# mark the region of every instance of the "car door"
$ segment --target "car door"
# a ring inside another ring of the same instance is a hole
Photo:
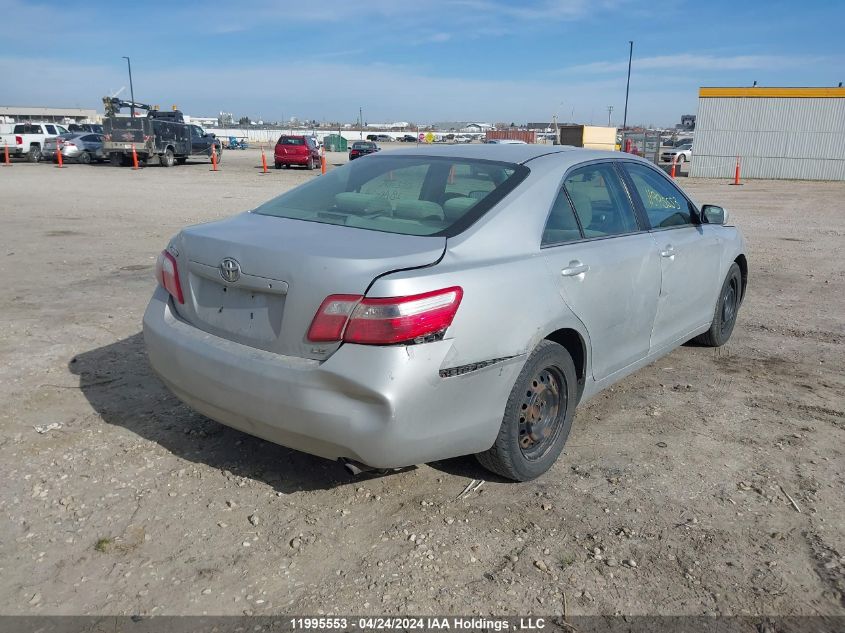
[[[191,153],[195,155],[208,153],[210,145],[209,141],[210,137],[206,137],[202,129],[197,126],[192,125],[190,126],[191,138]]]
[[[678,187],[660,171],[645,164],[624,161],[623,166],[635,201],[647,219],[660,256],[661,280],[658,304],[650,346],[655,349],[684,342],[697,330],[711,322],[722,273],[720,269],[722,244],[717,227],[700,223],[697,210]]]
[[[549,216],[541,242],[541,252],[557,282],[561,297],[586,327],[590,337],[592,370],[595,380],[602,380],[649,354],[651,335],[660,285],[660,261],[651,235],[641,225],[628,194],[611,161],[579,166],[567,173]]]

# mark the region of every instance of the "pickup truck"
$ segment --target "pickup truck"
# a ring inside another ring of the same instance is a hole
[[[162,112],[151,110],[146,116],[126,117],[107,116],[104,120],[104,153],[114,165],[128,165],[134,146],[139,162],[144,163],[156,156],[163,167],[172,167],[175,163],[184,164],[190,156],[202,156],[211,157],[213,146],[217,161],[222,160],[222,142],[213,134],[206,133],[200,126],[184,123],[182,113],[178,111]]]
[[[69,133],[66,128],[58,124],[44,122],[46,123],[19,123],[14,125],[11,133],[0,135],[0,153],[4,145],[8,147],[10,157],[19,157],[26,156],[30,162],[38,162],[42,159],[44,143],[47,138],[53,138],[59,135]]]

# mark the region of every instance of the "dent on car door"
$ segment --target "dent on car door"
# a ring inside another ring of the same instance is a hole
[[[598,163],[579,167],[568,173],[549,214],[541,245],[544,258],[557,282],[561,297],[586,327],[591,341],[591,364],[594,379],[601,380],[648,355],[660,283],[660,264],[651,235],[641,227],[624,186],[611,163]]]
[[[626,161],[624,168],[635,200],[650,224],[661,263],[661,283],[657,310],[651,344],[654,349],[681,342],[712,320],[715,298],[721,279],[722,244],[717,227],[699,223],[697,210],[676,185],[661,172],[646,165]]]

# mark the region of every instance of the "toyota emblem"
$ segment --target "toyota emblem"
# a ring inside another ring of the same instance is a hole
[[[241,272],[241,268],[239,262],[232,258],[224,258],[219,265],[220,274],[223,280],[229,283],[234,283],[240,278]]]

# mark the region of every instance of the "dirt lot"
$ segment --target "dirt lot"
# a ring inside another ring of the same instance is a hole
[[[204,161],[170,169],[16,164],[0,170],[0,269],[6,290],[0,298],[0,439],[3,492],[0,501],[0,612],[7,614],[187,614],[360,613],[557,614],[566,600],[568,614],[845,614],[845,460],[842,453],[845,418],[845,265],[845,183],[748,182],[742,188],[715,181],[682,180],[695,199],[728,206],[749,240],[750,290],[731,343],[720,350],[685,346],[580,408],[563,459],[541,480],[521,485],[493,480],[470,458],[450,460],[376,478],[353,479],[337,465],[243,435],[195,414],[172,397],[149,371],[140,332],[141,316],[152,289],[154,257],[179,227],[235,214],[314,175],[293,169],[260,174],[258,152],[225,152],[221,172],[212,173]],[[458,498],[473,478],[487,480],[477,492]]]

